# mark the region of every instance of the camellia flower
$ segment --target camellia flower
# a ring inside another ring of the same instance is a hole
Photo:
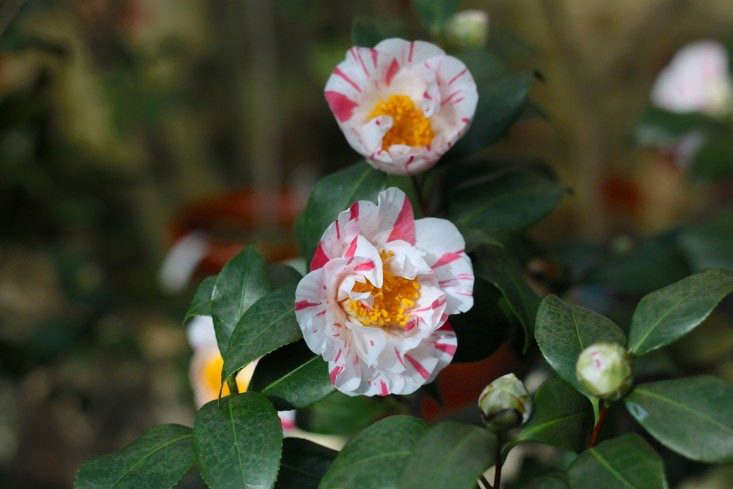
[[[728,55],[724,46],[714,41],[698,41],[682,48],[674,57],[668,66],[661,72],[654,85],[651,97],[654,104],[669,111],[678,112],[703,112],[712,115],[722,115],[731,111],[733,99],[733,85],[730,78]]]
[[[456,227],[447,220],[432,218],[414,220],[412,206],[404,193],[395,187],[379,193],[377,204],[367,201],[354,202],[324,232],[311,263],[311,271],[300,282],[296,290],[296,317],[308,347],[328,361],[330,378],[338,390],[350,395],[408,394],[430,381],[452,360],[457,344],[455,333],[447,321],[449,315],[469,310],[472,306],[474,277],[470,260],[464,250],[465,242]]]
[[[194,351],[190,366],[189,376],[197,407],[201,407],[208,402],[218,398],[220,390],[223,398],[231,393],[227,384],[222,385],[221,379],[223,364],[223,360],[217,345],[212,318],[208,316],[196,316],[189,323],[187,333],[189,342]],[[258,361],[253,361],[238,372],[235,378],[239,392],[246,392],[255,370]],[[295,411],[279,411],[279,415],[284,429],[289,429],[295,427]]]
[[[474,114],[478,98],[476,86],[471,74],[461,61],[445,54],[443,50],[433,44],[421,41],[408,41],[395,38],[382,41],[373,48],[353,47],[347,51],[346,58],[333,71],[325,87],[325,97],[349,144],[376,168],[392,174],[415,174],[430,168],[468,129]]]

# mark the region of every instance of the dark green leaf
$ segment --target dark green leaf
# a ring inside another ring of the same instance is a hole
[[[701,271],[708,268],[720,268],[733,269],[733,209],[727,209],[701,222],[688,226],[680,232],[678,239],[680,246],[685,253],[694,271]]]
[[[74,489],[168,489],[177,484],[194,463],[191,429],[183,426],[170,424],[156,426],[150,429],[138,439],[117,452],[91,460],[83,464],[79,471],[74,485]]]
[[[571,489],[666,489],[668,486],[665,478],[663,462],[658,455],[642,438],[635,434],[627,434],[604,442],[581,453],[568,469],[568,479]]]
[[[277,263],[279,264],[270,264],[268,267],[268,275],[269,281],[273,288],[276,289],[290,287],[295,288],[300,280],[302,279],[302,275],[294,268],[288,265]]]
[[[235,327],[249,307],[261,297],[267,293],[270,287],[265,261],[253,246],[249,246],[227,263],[217,277],[211,296],[212,303],[211,308],[216,333],[217,341],[220,351],[225,352],[231,335]]]
[[[524,229],[549,214],[566,193],[566,189],[550,176],[530,169],[513,169],[496,174],[492,178],[473,184],[454,188],[448,203],[448,215],[460,229],[476,229],[490,233],[512,232]]]
[[[567,483],[563,474],[547,474],[531,480],[528,484],[522,486],[522,489],[568,489]]]
[[[458,6],[459,0],[412,0],[412,6],[424,26],[434,35],[440,34],[445,23],[455,12]]]
[[[268,396],[278,409],[283,410],[306,407],[323,398],[334,390],[328,375],[328,364],[319,356],[315,356],[302,341],[281,348],[264,357],[259,361],[249,389],[259,391]]]
[[[712,118],[700,113],[677,113],[664,110],[650,105],[643,114],[636,135],[640,143],[644,144],[659,145],[667,145],[672,143],[678,138],[687,134],[691,131],[709,127],[718,127],[719,123]]]
[[[543,383],[534,396],[533,402],[534,412],[527,424],[522,427],[511,446],[519,442],[529,441],[543,443],[578,452],[583,449],[588,430],[592,423],[592,413],[587,400],[561,379],[554,377]]]
[[[456,156],[465,156],[486,147],[500,137],[522,113],[527,100],[533,77],[531,72],[527,71],[515,74],[510,74],[478,86],[479,98],[475,115],[470,129],[449,153]]]
[[[278,348],[299,340],[302,334],[295,317],[295,288],[286,288],[277,290],[266,295],[253,304],[242,317],[235,327],[224,355],[223,379],[229,378],[246,365],[256,359]]]
[[[733,271],[719,270],[709,270],[689,277],[647,295],[641,300],[633,314],[629,336],[629,350],[637,356],[664,346],[678,339],[699,325],[725,297],[733,291]]]
[[[348,208],[351,203],[358,200],[376,200],[379,191],[383,189],[387,178],[385,174],[374,169],[365,162],[361,162],[329,175],[318,181],[310,195],[306,208],[296,221],[296,235],[304,257],[309,261],[315,250],[316,246],[327,226],[334,221],[340,212]]]
[[[521,266],[504,249],[494,246],[486,246],[477,251],[475,263],[476,275],[480,278],[489,282],[499,289],[507,301],[512,311],[524,328],[525,336],[525,350],[535,324],[535,320],[540,301],[539,297],[529,286],[525,278]]]
[[[509,338],[513,329],[519,327],[519,323],[513,318],[511,313],[505,313],[499,305],[502,295],[497,289],[485,280],[478,278],[474,285],[474,305],[468,312],[452,316],[450,322],[457,336],[458,345],[453,362],[472,362],[485,359],[497,350],[499,346]]]
[[[579,391],[584,392],[577,379],[575,371],[577,359],[582,350],[596,342],[614,342],[622,345],[626,343],[624,333],[615,323],[606,317],[582,307],[566,303],[557,297],[552,295],[544,298],[538,309],[535,330],[535,338],[544,357],[562,379],[569,383]]]
[[[636,386],[625,400],[628,410],[646,430],[667,447],[690,459],[711,463],[733,462],[733,385],[718,378],[707,376],[695,377],[647,383]]]
[[[448,421],[432,426],[417,443],[412,454],[408,458],[398,485],[398,489],[474,489],[479,476],[495,463],[495,457],[498,441],[492,432],[479,427]]]
[[[684,256],[677,246],[673,235],[659,235],[639,243],[627,252],[618,255],[612,256],[589,272],[586,279],[587,283],[598,284],[616,293],[637,295],[644,294],[665,286],[688,275],[690,271]]]
[[[416,443],[426,430],[424,422],[416,418],[405,416],[392,416],[374,424],[349,441],[336,458],[319,485],[319,489],[395,489],[405,463],[412,452]]]
[[[336,434],[347,435],[355,433],[373,423],[377,420],[391,414],[403,413],[405,410],[402,405],[391,399],[387,398],[351,397],[336,391],[305,409],[298,409],[297,414],[297,425],[304,430],[324,434]]]
[[[727,177],[733,172],[733,142],[728,131],[726,131],[719,135],[706,140],[702,147],[695,152],[691,166],[691,171],[694,178],[698,180],[709,181],[713,181]]]
[[[212,276],[206,278],[201,281],[187,310],[184,317],[184,324],[194,317],[199,315],[204,316],[212,316],[211,305],[211,298],[214,286],[216,280],[216,276]]]
[[[395,37],[400,38],[408,38],[406,25],[397,18],[387,17],[374,18],[372,17],[356,16],[353,20],[351,34],[353,46],[369,47],[373,47],[382,40]]]
[[[303,439],[293,438],[285,438],[283,442],[282,460],[275,489],[317,489],[320,481],[337,454],[335,451]]]
[[[200,473],[210,489],[272,488],[275,482],[281,457],[282,441],[282,433],[280,421],[274,408],[263,395],[253,392],[248,392],[243,394],[212,401],[201,408],[196,417],[194,425],[194,445]]]

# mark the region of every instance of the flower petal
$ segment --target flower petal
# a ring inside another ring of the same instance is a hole
[[[379,193],[377,208],[377,219],[378,227],[376,235],[374,237],[375,242],[381,245],[388,242],[398,240],[404,241],[412,245],[415,245],[415,223],[413,211],[411,203],[409,199],[403,191],[395,187],[391,187]]]
[[[448,298],[446,313],[451,314],[468,311],[473,305],[473,292],[474,276],[471,262],[465,252],[465,241],[455,225],[445,219],[431,218],[424,218],[416,221],[416,246],[426,252],[425,259],[435,273],[440,287],[446,294]]]
[[[445,54],[441,48],[431,43],[423,41],[408,41],[398,38],[390,38],[379,42],[374,48],[382,55],[390,59],[396,59],[400,67],[406,65],[414,63],[419,63],[428,58]]]

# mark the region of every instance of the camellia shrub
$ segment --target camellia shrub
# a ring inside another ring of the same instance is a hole
[[[469,489],[484,487],[661,489],[668,487],[663,456],[714,464],[733,461],[733,385],[710,375],[667,377],[649,381],[653,355],[699,326],[733,289],[733,272],[722,268],[701,270],[642,296],[626,325],[560,297],[594,274],[526,274],[528,257],[546,255],[524,230],[550,213],[569,191],[545,164],[490,159],[482,152],[520,118],[532,116],[527,95],[536,76],[532,71],[517,71],[486,47],[487,18],[476,11],[453,18],[455,1],[412,1],[428,33],[451,49],[449,55],[436,43],[396,37],[399,25],[359,19],[354,24],[354,42],[325,85],[325,100],[347,141],[364,160],[323,178],[315,186],[296,227],[297,241],[308,266],[305,275],[284,264],[268,264],[252,246],[243,250],[216,275],[201,281],[184,321],[195,320],[210,332],[191,333],[198,354],[194,362],[219,361],[220,391],[195,390],[200,407],[193,426],[157,425],[120,451],[91,460],[80,468],[75,485],[77,489],[171,488],[194,469],[211,489],[261,488],[379,489]],[[515,371],[484,382],[485,388],[456,419],[427,423],[420,401],[431,397],[438,405],[446,400],[432,381],[449,365],[486,359],[505,344],[516,353]],[[529,443],[553,446],[557,455],[514,481],[501,480],[506,456]],[[340,452],[303,439],[282,436],[287,418],[277,413],[294,410],[301,428],[350,438]],[[531,371],[545,372],[543,384],[530,390],[521,379]],[[605,265],[623,274],[623,265]]]

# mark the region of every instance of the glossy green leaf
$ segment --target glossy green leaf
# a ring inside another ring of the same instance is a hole
[[[329,224],[334,221],[340,212],[348,208],[356,200],[376,200],[379,191],[383,189],[387,179],[387,175],[374,169],[365,162],[361,162],[331,174],[318,181],[312,191],[305,209],[296,222],[296,235],[304,257],[309,262],[322,235]]]
[[[322,478],[337,455],[336,451],[303,439],[293,438],[285,438],[283,442],[282,459],[275,489],[317,489]]]
[[[721,270],[710,270],[688,277],[647,295],[640,301],[633,314],[629,336],[629,350],[637,356],[662,347],[678,339],[689,332],[705,320],[715,307],[729,294],[733,291],[733,271]]]
[[[506,299],[512,311],[524,328],[525,336],[525,350],[535,324],[535,320],[540,301],[539,297],[529,286],[519,263],[502,248],[491,246],[486,246],[477,251],[474,263],[476,275],[492,284],[499,289]]]
[[[81,466],[74,484],[74,489],[167,489],[175,486],[194,464],[194,456],[191,430],[184,426],[169,424],[156,426],[150,429],[138,439],[117,452],[87,461]]]
[[[302,278],[302,276],[293,266],[277,263],[268,265],[268,279],[273,289],[292,287],[295,288]]]
[[[216,280],[216,276],[212,276],[206,278],[201,281],[187,310],[184,317],[184,324],[194,317],[199,315],[204,316],[212,316],[211,305],[211,299],[214,286]]]
[[[569,385],[559,378],[555,377],[544,382],[535,394],[533,400],[533,413],[529,421],[519,431],[510,447],[520,442],[539,442],[578,452],[584,448],[585,440],[592,424],[592,413],[587,400]]]
[[[424,26],[434,35],[440,33],[445,23],[456,11],[459,0],[412,0],[412,6]]]
[[[272,488],[275,482],[281,457],[282,441],[282,429],[277,413],[266,397],[253,391],[238,395],[225,397],[219,401],[215,400],[203,406],[197,414],[194,425],[194,446],[200,474],[210,489]]]
[[[493,178],[471,185],[456,188],[448,204],[448,213],[450,218],[460,229],[478,229],[488,233],[511,232],[523,229],[536,222],[551,212],[566,193],[566,189],[553,178],[540,172],[527,169],[517,169],[503,172]]]
[[[451,155],[458,156],[466,156],[486,147],[502,136],[511,125],[521,114],[526,104],[534,75],[530,72],[526,71],[515,74],[509,74],[482,84],[478,86],[479,98],[474,119],[468,132],[459,140],[451,151]]]
[[[627,409],[645,429],[664,445],[690,459],[712,463],[733,462],[733,385],[721,379],[708,376],[695,377],[647,383],[636,386],[625,399]]]
[[[373,424],[347,443],[338,455],[319,485],[319,489],[395,489],[405,463],[412,452],[418,440],[427,429],[424,422],[416,418],[408,416],[392,416]]]
[[[663,462],[656,452],[642,438],[635,434],[626,434],[610,440],[602,442],[595,447],[587,450],[579,455],[569,468],[567,473],[570,489],[666,489],[668,486],[665,478]]]
[[[397,18],[391,17],[381,17],[377,18],[371,17],[358,16],[353,19],[351,34],[353,46],[372,47],[382,40],[395,37],[402,38],[408,38],[407,29],[403,22]]]
[[[398,485],[398,489],[474,489],[479,476],[494,464],[498,440],[493,433],[480,427],[449,421],[432,426],[417,443],[412,454],[408,458]]]
[[[323,398],[335,390],[328,377],[328,364],[319,356],[315,356],[302,341],[281,348],[267,355],[259,361],[250,385],[250,389],[261,392],[269,397],[279,410],[285,410],[306,407]]]
[[[227,263],[218,275],[213,288],[211,298],[211,308],[217,340],[220,351],[225,352],[232,332],[243,315],[252,304],[268,292],[270,287],[266,264],[263,257],[250,245]]]
[[[687,226],[681,231],[678,237],[678,241],[694,271],[701,271],[708,268],[720,268],[733,269],[733,209],[726,209],[706,219]]]
[[[578,390],[584,392],[577,379],[575,371],[577,359],[582,350],[596,342],[613,342],[624,345],[626,341],[623,331],[611,320],[604,316],[587,309],[567,303],[552,295],[544,298],[539,307],[537,314],[535,330],[535,338],[544,357],[562,379],[569,383]]]
[[[372,424],[377,420],[389,415],[406,413],[404,405],[390,398],[379,398],[360,396],[351,397],[336,391],[307,408],[297,410],[297,425],[304,430],[324,434],[349,435],[357,432]]]
[[[719,123],[711,117],[704,114],[695,112],[681,113],[672,112],[659,108],[653,106],[649,106],[642,115],[639,126],[636,132],[636,136],[640,143],[645,144],[670,144],[678,138],[687,134],[691,131],[709,127],[718,127]]]
[[[278,348],[299,340],[302,334],[295,317],[295,288],[286,288],[274,291],[262,297],[250,307],[237,324],[232,334],[227,348],[224,355],[224,365],[221,378],[228,378],[252,361]]]

